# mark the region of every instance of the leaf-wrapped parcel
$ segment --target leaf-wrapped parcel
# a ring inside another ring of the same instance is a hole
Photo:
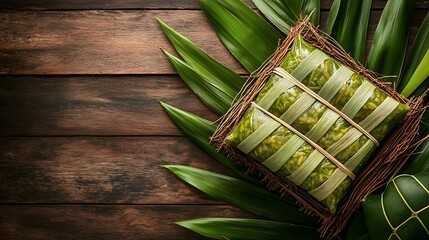
[[[410,109],[407,105],[398,102],[390,97],[359,74],[308,43],[298,36],[279,67],[305,86],[300,86],[276,72],[272,74],[254,101],[258,108],[250,107],[236,126],[227,137],[228,142],[252,158],[260,162],[272,171],[287,178],[324,204],[333,213],[351,185],[353,179],[327,157],[289,129],[259,109],[265,110],[296,130],[321,148],[355,175],[359,173],[384,137],[391,131]],[[308,93],[312,91],[318,99]]]

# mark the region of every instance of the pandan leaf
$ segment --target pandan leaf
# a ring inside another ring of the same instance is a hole
[[[310,20],[311,22],[317,26],[319,24],[320,14],[320,0],[303,0],[302,9],[301,8],[303,17],[305,17],[312,13]],[[292,0],[290,1],[295,1],[293,0]],[[313,13],[311,12],[314,11]]]
[[[205,119],[192,114],[174,107],[166,103],[159,101],[165,111],[180,130],[190,139],[195,143],[202,149],[212,157],[221,163],[225,166],[234,171],[242,177],[250,181],[259,182],[245,174],[243,170],[239,169],[235,166],[232,163],[227,157],[220,152],[210,143],[209,139],[213,134],[217,127],[217,125]]]
[[[240,76],[221,64],[217,62],[187,39],[160,20],[158,18],[158,21],[166,35],[179,54],[183,57],[184,61],[181,60],[165,52],[170,61],[182,78],[188,85],[202,100],[207,106],[220,115],[226,112],[235,97],[240,90],[244,83],[244,81]]]
[[[253,219],[231,218],[199,218],[201,219],[196,219],[178,222],[177,224],[193,231],[203,236],[210,238],[223,240],[227,239],[234,240],[280,240],[289,239],[291,240],[296,239],[300,240],[313,239],[320,239],[316,233],[315,229],[312,228],[285,223],[272,221]]]
[[[427,77],[411,95],[412,96],[418,97],[423,95],[429,87],[429,77]],[[428,103],[429,97],[427,94],[424,99],[426,103],[427,101]]]
[[[236,58],[249,72],[253,72],[259,68],[275,51],[279,42],[284,37],[249,7],[240,0],[198,0],[207,18],[223,43]]]
[[[429,221],[429,172],[413,175],[400,175],[391,180],[388,184],[384,192],[380,195],[371,194],[363,201],[363,207],[367,225],[370,235],[372,239],[429,239],[429,233],[428,229]]]
[[[402,171],[404,173],[412,174],[416,174],[429,171],[429,139],[422,143],[416,151],[415,155],[408,160],[408,164],[406,166]]]
[[[384,9],[377,27],[375,33],[372,45],[369,53],[367,65],[368,68],[384,75],[390,75],[399,76],[401,71],[405,56],[407,47],[408,35],[409,27],[415,1],[413,0],[388,0],[388,1]],[[393,78],[386,78],[390,81],[397,81]]]
[[[403,91],[408,85],[410,90],[402,93],[407,94],[412,89],[419,85],[410,81],[416,70],[421,63],[423,58],[427,52],[429,48],[429,12],[425,18],[420,28],[415,40],[411,51],[408,57],[402,74],[400,83],[398,87],[398,91]]]
[[[261,187],[248,183],[242,180],[200,169],[186,166],[173,165],[164,166],[185,182],[195,187],[214,198],[225,202],[257,215],[278,221],[287,222],[312,226],[315,226],[315,219],[310,217],[299,210],[297,206],[291,201],[285,200]]]
[[[423,58],[413,74],[409,82],[405,87],[401,93],[403,95],[406,97],[410,96],[429,76],[429,49],[428,49],[425,54]]]
[[[342,1],[340,0],[334,0],[329,13],[324,31],[329,34],[331,35],[334,24],[339,24],[342,22],[336,19],[339,17],[339,13]],[[344,14],[340,15],[343,16],[343,15]]]
[[[261,11],[264,15],[264,16],[280,30],[286,34],[288,34],[291,27],[295,25],[296,21],[298,18],[302,4],[302,0],[252,0],[260,12]]]
[[[358,211],[356,212],[355,212],[346,229],[345,230],[345,239],[348,240],[370,240],[370,238],[367,227],[366,226],[365,217],[363,213],[359,211]]]
[[[229,95],[210,83],[197,73],[184,62],[169,53],[165,51],[165,53],[173,66],[184,81],[205,104],[207,106],[218,115],[223,115],[229,108],[236,94],[233,96]]]
[[[416,174],[429,171],[429,139],[428,139],[424,141],[423,141],[413,155],[407,162],[406,166],[401,170],[401,173],[410,174]],[[427,136],[429,133],[429,111],[425,111],[422,121],[420,125],[419,134],[422,136]]]
[[[370,12],[371,8],[372,0],[354,1],[356,0],[335,0],[333,3],[327,22],[326,30],[337,42],[359,62],[363,62],[365,50],[367,31]]]

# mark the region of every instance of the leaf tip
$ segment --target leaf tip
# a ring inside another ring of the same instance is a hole
[[[160,167],[167,169],[171,171],[175,166],[176,165],[170,165],[166,164],[168,165],[160,165]]]

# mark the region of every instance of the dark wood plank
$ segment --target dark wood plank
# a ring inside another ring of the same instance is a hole
[[[181,239],[206,239],[188,230],[173,224],[173,222],[190,219],[204,217],[244,217],[248,218],[252,216],[238,209],[226,206],[213,206],[209,205],[201,206],[95,206],[78,205],[28,206],[12,206],[4,205],[0,207],[0,231],[2,234],[2,238],[11,239],[41,239],[45,240],[52,239],[138,239],[153,240],[166,239],[170,240]]]
[[[207,155],[185,137],[108,137],[86,138],[42,138],[0,138],[0,203],[111,203],[144,204],[198,204],[219,203],[181,181],[160,165],[175,164],[186,165],[235,176],[232,172]]]
[[[48,77],[28,76],[0,77],[0,111],[3,115],[0,119],[0,135],[130,135],[182,135],[164,112],[157,99],[167,102],[177,107],[212,120],[217,118],[188,88],[178,76],[172,75],[142,75],[138,76],[54,76]]]
[[[209,26],[201,11],[183,10],[168,11],[164,10],[154,11],[92,11],[4,12],[0,12],[0,30],[3,34],[0,38],[0,74],[170,74],[174,72],[167,60],[159,48],[161,47],[173,51],[156,22],[155,17],[159,17],[200,46],[215,58],[239,73],[246,73],[243,69],[223,46]],[[370,29],[374,29],[380,16],[381,11],[374,11],[371,16]],[[415,14],[416,18],[423,19],[427,12],[426,10],[418,10]],[[322,19],[326,19],[327,12],[323,12]],[[421,21],[414,24],[417,29]]]
[[[101,2],[96,0],[76,0],[72,1],[68,0],[2,0],[0,3],[0,9],[29,10],[72,10],[105,9],[201,9],[198,0],[128,0],[124,1],[112,0],[106,0]],[[244,0],[249,6],[254,7],[253,3],[249,0]]]
[[[0,2],[0,9],[20,9],[43,10],[68,9],[200,9],[197,0],[165,0],[161,1],[153,0],[129,0],[125,1],[111,0],[106,1],[86,0],[9,0],[4,0]],[[378,9],[383,8],[387,0],[373,0],[373,9]],[[429,8],[429,0],[416,0],[416,7],[421,8]],[[333,0],[321,0],[321,8],[326,10],[330,9]],[[245,0],[246,3],[253,7],[254,7],[250,0]]]
[[[157,74],[174,72],[160,48],[164,48],[169,51],[173,51],[157,22],[156,17],[164,20],[222,62],[228,66],[241,73],[245,72],[221,43],[206,21],[201,11],[183,10],[175,11],[76,11],[20,12],[0,12],[0,30],[2,34],[0,38],[0,74]]]

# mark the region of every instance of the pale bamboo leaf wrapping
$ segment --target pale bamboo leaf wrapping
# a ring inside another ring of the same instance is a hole
[[[377,140],[381,141],[403,117],[409,110],[408,106],[397,102],[389,97],[358,74],[353,72],[334,59],[326,55],[314,52],[315,48],[298,36],[280,67],[293,75],[305,85],[329,102],[365,129]],[[255,103],[281,119],[303,134],[332,155],[356,174],[360,172],[376,148],[375,144],[353,126],[322,103],[311,97],[297,86],[284,83],[285,79],[273,74],[257,97]],[[301,147],[292,154],[286,155],[287,159],[282,159],[280,163],[282,167],[271,167],[272,161],[264,162],[278,151],[294,134],[281,124],[275,125],[270,117],[257,109],[250,107],[237,126],[226,139],[231,145],[238,146],[244,139],[248,142],[254,141],[255,137],[252,133],[262,126],[266,126],[270,122],[274,131],[265,134],[266,138],[260,139],[252,150],[248,149],[248,155],[300,186],[328,207],[331,212],[335,212],[338,205],[351,185],[352,180],[327,158],[316,156],[314,147],[304,142]],[[308,66],[299,66],[308,56],[315,58],[308,62],[321,62],[312,68]],[[308,159],[315,162],[302,164]],[[278,90],[279,86],[284,87],[283,91]],[[330,185],[335,187],[327,190]]]

